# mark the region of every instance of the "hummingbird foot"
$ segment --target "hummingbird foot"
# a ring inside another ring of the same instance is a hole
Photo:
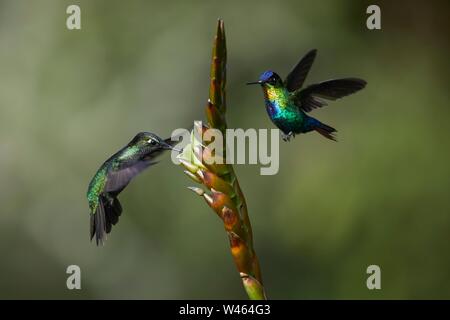
[[[295,137],[295,133],[291,131],[287,134],[286,134],[282,132],[281,131],[281,136],[284,142],[285,141],[287,142],[290,141],[291,138]]]

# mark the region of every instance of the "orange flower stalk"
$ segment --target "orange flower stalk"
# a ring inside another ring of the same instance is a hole
[[[227,127],[225,118],[226,110],[226,97],[225,93],[226,79],[226,45],[224,25],[223,21],[219,20],[213,47],[210,81],[209,99],[206,108],[206,113],[208,125],[200,128],[195,127],[191,135],[191,143],[185,147],[179,156],[180,164],[187,170],[183,171],[194,181],[203,185],[207,190],[197,187],[188,187],[194,192],[203,198],[223,222],[229,241],[232,255],[249,299],[260,300],[266,299],[258,260],[253,245],[253,236],[245,199],[239,184],[232,165],[223,163],[210,163],[209,159],[216,155],[201,138],[205,130],[209,128],[217,129],[224,133]],[[225,141],[221,155],[224,159],[226,155]]]

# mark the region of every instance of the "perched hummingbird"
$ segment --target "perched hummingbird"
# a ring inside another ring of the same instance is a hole
[[[362,89],[366,86],[366,81],[356,78],[346,78],[329,80],[315,84],[310,85],[303,89],[301,88],[306,77],[315,59],[317,50],[314,49],[308,52],[297,64],[283,81],[278,74],[272,71],[266,71],[260,75],[259,81],[246,84],[259,84],[263,87],[266,109],[271,120],[282,132],[282,136],[283,140],[288,141],[296,134],[309,132],[314,130],[329,139],[336,141],[334,134],[337,130],[306,114],[315,108],[319,108],[328,105],[323,99],[335,100],[354,93]]]
[[[120,193],[136,175],[151,165],[156,164],[154,160],[156,156],[160,155],[163,151],[171,149],[179,151],[172,146],[173,142],[169,139],[164,140],[152,133],[146,132],[140,132],[124,147],[103,163],[92,179],[88,187],[87,196],[90,209],[90,231],[91,241],[95,234],[97,244],[102,244],[106,239],[106,234],[110,232],[113,225],[117,223],[118,219],[122,212],[122,207],[117,197]]]

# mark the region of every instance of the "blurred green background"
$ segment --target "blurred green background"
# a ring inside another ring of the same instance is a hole
[[[160,164],[136,178],[120,196],[125,211],[103,248],[88,241],[89,218],[85,191],[92,176],[103,161],[130,140],[138,131],[147,130],[167,137],[174,128],[191,126],[193,119],[202,119],[208,91],[211,46],[217,18],[225,19],[228,44],[228,122],[231,128],[273,128],[264,109],[261,90],[243,85],[270,67],[284,75],[310,48],[318,48],[318,56],[306,83],[310,83],[334,77],[357,76],[369,81],[366,90],[314,112],[314,116],[338,129],[339,143],[331,143],[317,134],[300,135],[292,143],[280,143],[280,174],[261,177],[258,165],[241,165],[236,167],[248,204],[267,293],[273,299],[309,299],[450,298],[450,151],[448,139],[450,134],[448,2],[378,1],[382,12],[382,31],[369,31],[366,27],[366,7],[374,2],[358,1],[56,1],[0,0],[0,298],[101,298],[180,299],[247,298],[230,254],[222,223],[202,200],[184,188],[192,184],[166,155]],[[370,291],[366,288],[366,268],[373,263],[382,267],[382,289]],[[71,4],[81,5],[82,30],[66,30],[66,7]],[[82,290],[66,290],[66,268],[75,263],[82,269]]]

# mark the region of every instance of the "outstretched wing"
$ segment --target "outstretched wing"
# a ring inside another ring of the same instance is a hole
[[[156,162],[148,160],[140,160],[138,161],[128,162],[116,170],[112,170],[108,173],[105,188],[105,192],[113,192],[117,194],[124,189],[133,178],[148,167]]]
[[[296,93],[295,102],[303,111],[308,112],[316,108],[320,108],[328,104],[321,99],[335,100],[354,93],[362,89],[366,86],[366,81],[356,78],[345,78],[343,79],[338,79],[325,81],[320,83],[311,85]]]
[[[285,85],[288,91],[292,92],[302,87],[308,73],[315,59],[317,51],[315,48],[306,54],[297,64],[291,71],[286,78]]]

